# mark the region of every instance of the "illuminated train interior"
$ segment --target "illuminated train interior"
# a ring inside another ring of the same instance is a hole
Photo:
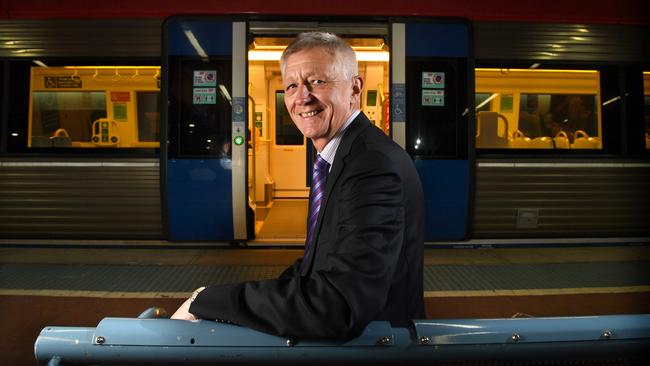
[[[248,156],[248,182],[250,202],[255,211],[255,232],[257,240],[283,240],[290,239],[305,240],[305,226],[301,219],[296,221],[296,217],[306,217],[308,204],[309,184],[306,180],[307,174],[308,145],[306,140],[292,122],[284,103],[284,96],[278,57],[292,38],[286,37],[255,37],[248,54],[249,102],[249,123],[248,128],[251,133]],[[362,98],[362,110],[376,126],[388,134],[389,130],[388,116],[389,110],[389,52],[383,37],[376,38],[350,38],[346,39],[356,52],[359,65],[359,74],[365,82]]]

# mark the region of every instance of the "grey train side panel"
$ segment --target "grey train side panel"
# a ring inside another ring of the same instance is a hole
[[[575,237],[650,236],[650,195],[650,163],[635,161],[611,161],[595,160],[570,162],[566,159],[530,160],[479,159],[476,173],[476,192],[473,230],[474,238]]]
[[[0,238],[133,239],[161,239],[163,235],[161,217],[159,159],[135,159],[131,158],[103,159],[73,158],[61,156],[55,159],[32,157],[0,159]],[[13,44],[2,42],[0,46],[0,57],[35,57],[111,59],[128,58],[150,58],[157,61],[160,57],[161,19],[126,19],[122,20],[79,19],[75,20],[0,20],[0,34],[17,42]]]
[[[563,61],[620,62],[631,62],[650,61],[650,50],[647,46],[650,42],[650,26],[596,25],[506,22],[475,22],[475,56],[477,60],[483,60],[554,61]]]
[[[161,52],[161,19],[126,19],[122,20],[82,19],[73,20],[0,20],[0,32],[4,39],[14,40],[15,44],[0,43],[0,57],[113,57],[145,57],[160,58]]]
[[[625,236],[647,236],[650,232],[650,200],[647,193],[650,189],[650,165],[627,160],[597,158],[572,160],[565,157],[552,159],[493,159],[477,158],[474,216],[472,234],[474,238],[576,237]],[[650,48],[644,45],[650,44],[650,26],[588,25],[540,23],[475,22],[475,59],[482,61],[519,61],[567,63],[579,62],[592,63],[650,62]],[[581,32],[578,28],[585,28],[589,32]]]
[[[0,238],[36,238],[53,239],[59,238],[100,239],[162,239],[162,230],[159,181],[159,164],[157,159],[102,160],[74,159],[70,158],[51,160],[24,158],[24,159],[0,159]]]

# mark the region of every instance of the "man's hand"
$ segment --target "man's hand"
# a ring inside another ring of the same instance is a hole
[[[192,301],[191,300],[193,299],[187,299],[176,311],[171,317],[171,319],[188,320],[197,320],[197,319],[193,314],[189,313],[189,308]]]
[[[186,300],[177,310],[171,317],[171,319],[188,320],[197,320],[198,318],[191,313],[189,311],[190,306],[196,297],[205,287],[202,287],[196,290],[195,290],[191,297]]]

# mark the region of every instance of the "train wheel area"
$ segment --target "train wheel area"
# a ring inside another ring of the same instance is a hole
[[[116,316],[133,317],[150,306],[160,306],[171,312],[197,287],[207,284],[273,278],[303,253],[300,249],[157,249],[75,248],[29,248],[1,247],[0,252],[0,315],[7,341],[3,342],[0,350],[10,364],[35,365],[32,342],[45,325],[95,326],[103,317]],[[650,248],[646,245],[599,247],[448,249],[426,249],[425,254],[425,305],[428,318],[493,318],[537,316],[571,316],[650,313]]]

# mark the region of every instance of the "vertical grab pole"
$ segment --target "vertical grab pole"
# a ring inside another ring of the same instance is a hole
[[[390,114],[392,137],[395,142],[403,148],[405,148],[406,138],[405,121],[406,123],[405,112],[406,99],[405,90],[405,23],[392,23],[392,41],[391,48],[392,54],[390,58],[392,65],[391,75],[392,81],[390,96],[391,105]]]
[[[233,227],[234,240],[247,240],[246,220],[247,190],[246,173],[247,165],[246,112],[247,108],[246,71],[247,64],[246,45],[246,22],[233,22],[232,43],[232,114],[232,193]]]

